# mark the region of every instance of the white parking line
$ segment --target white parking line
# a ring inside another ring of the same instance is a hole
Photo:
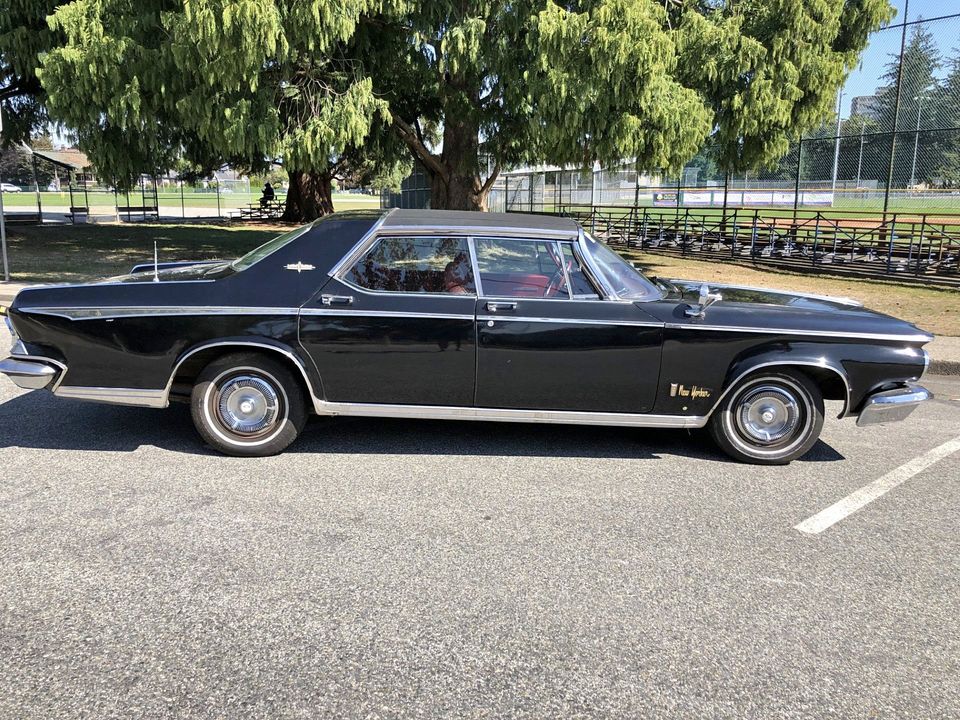
[[[960,437],[957,437],[904,464],[871,483],[863,487],[822,511],[795,526],[794,529],[807,534],[816,534],[825,530],[916,475],[935,463],[960,450]]]

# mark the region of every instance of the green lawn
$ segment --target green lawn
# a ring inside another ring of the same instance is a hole
[[[247,225],[153,224],[113,224],[13,226],[8,229],[8,249],[12,280],[16,282],[74,282],[126,273],[134,264],[152,261],[155,240],[161,261],[220,259],[233,259],[292,227],[283,225]]]

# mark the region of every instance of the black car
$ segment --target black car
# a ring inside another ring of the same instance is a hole
[[[60,397],[161,408],[173,401],[189,401],[198,431],[209,444],[228,454],[256,456],[280,452],[296,438],[311,411],[317,414],[708,429],[721,448],[740,461],[781,464],[802,456],[816,443],[824,420],[824,398],[842,401],[841,415],[865,424],[902,419],[931,394],[916,384],[929,360],[922,346],[933,338],[908,323],[864,309],[855,301],[766,290],[649,279],[570,219],[536,215],[394,210],[341,212],[277,237],[235,261],[137,266],[131,274],[93,283],[22,290],[7,313],[15,345],[0,369],[23,388],[48,388]]]

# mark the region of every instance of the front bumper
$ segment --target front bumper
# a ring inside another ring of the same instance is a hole
[[[904,387],[875,393],[868,397],[857,421],[858,426],[877,424],[904,420],[923,402],[933,398],[933,393],[918,385],[909,384]]]
[[[53,363],[34,358],[22,358],[14,356],[0,361],[0,374],[5,374],[18,386],[25,389],[32,390],[53,387],[64,369]]]

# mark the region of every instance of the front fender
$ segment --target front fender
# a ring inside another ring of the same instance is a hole
[[[740,357],[731,364],[723,385],[723,390],[714,409],[718,406],[723,399],[744,377],[764,368],[786,367],[809,368],[816,368],[837,378],[844,386],[843,408],[838,417],[846,417],[850,409],[853,393],[850,378],[843,364],[843,352],[838,347],[812,343],[780,343],[773,347],[767,347],[751,351]]]
[[[925,368],[924,352],[918,346],[881,344],[852,341],[836,343],[788,342],[756,349],[741,355],[730,366],[718,403],[745,376],[763,368],[782,366],[815,369],[820,376],[835,377],[842,382],[845,390],[844,405],[839,418],[858,414],[868,395],[878,390],[919,379]]]

